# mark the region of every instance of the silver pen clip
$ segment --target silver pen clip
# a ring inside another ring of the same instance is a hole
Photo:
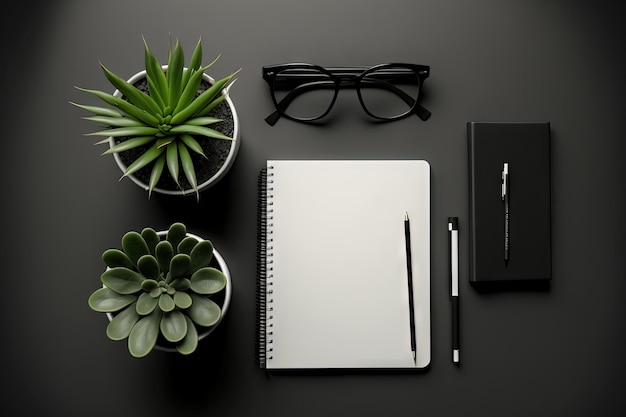
[[[507,188],[509,171],[508,173],[508,163],[503,163],[502,178],[501,198],[504,202],[507,192],[508,192]]]

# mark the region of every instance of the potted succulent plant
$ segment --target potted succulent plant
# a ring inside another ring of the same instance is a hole
[[[223,177],[233,164],[239,148],[239,119],[228,93],[238,71],[216,80],[205,72],[216,62],[219,56],[208,65],[202,66],[202,47],[201,40],[195,45],[188,67],[184,66],[184,51],[178,40],[173,48],[170,44],[167,65],[161,65],[144,40],[145,69],[126,80],[117,75],[101,64],[106,77],[116,90],[111,94],[102,91],[75,87],[80,90],[94,95],[106,103],[107,107],[70,103],[93,114],[83,118],[97,123],[105,128],[86,135],[106,137],[96,144],[109,144],[109,149],[102,154],[112,154],[123,173],[122,178],[128,177],[147,191],[149,196],[154,191],[166,194],[179,195],[195,194],[199,199],[199,191],[212,186]]]
[[[221,321],[227,311],[231,296],[231,283],[229,270],[224,260],[210,241],[188,232],[184,224],[176,221],[166,230],[158,232],[148,227],[139,232],[129,230],[121,239],[121,249],[113,248],[105,250],[102,255],[106,268],[101,277],[102,286],[94,291],[88,299],[88,305],[94,311],[107,314],[109,321],[106,331],[107,336],[114,341],[127,339],[128,349],[131,355],[138,358],[146,356],[154,349],[179,352],[186,355],[195,351],[199,341],[209,335]]]

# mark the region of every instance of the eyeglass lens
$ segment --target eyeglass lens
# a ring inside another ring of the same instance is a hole
[[[274,96],[277,103],[284,113],[291,117],[301,120],[311,120],[319,118],[326,114],[332,105],[336,92],[335,84],[330,75],[315,69],[289,68],[277,73],[273,82]]]
[[[273,82],[274,96],[277,104],[285,114],[299,120],[314,120],[322,117],[330,110],[336,95],[338,86],[330,74],[315,68],[287,68],[277,73]],[[410,111],[418,97],[421,83],[418,74],[410,68],[394,66],[386,66],[378,69],[367,71],[358,82],[357,87],[360,100],[362,105],[371,116],[382,119],[392,119],[405,114]]]

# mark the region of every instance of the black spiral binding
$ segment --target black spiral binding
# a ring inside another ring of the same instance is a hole
[[[271,177],[268,181],[268,176],[272,177],[271,168],[261,170],[258,177],[257,225],[257,271],[256,304],[257,321],[256,336],[256,360],[259,368],[266,368],[267,359],[271,359],[272,345],[272,309],[271,304],[273,300],[266,297],[272,293],[271,285],[272,269],[266,265],[271,265],[272,247],[271,227],[272,215],[271,203],[272,182]],[[269,205],[270,207],[268,211],[268,198],[270,198]]]

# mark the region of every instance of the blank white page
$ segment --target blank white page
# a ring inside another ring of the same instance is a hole
[[[424,160],[268,160],[267,207],[268,214],[267,298],[268,316],[266,356],[268,369],[345,368],[423,368],[430,362],[430,165]],[[405,250],[404,222],[405,212],[410,216],[412,265],[417,347],[417,365],[413,360],[410,341],[407,265]]]

